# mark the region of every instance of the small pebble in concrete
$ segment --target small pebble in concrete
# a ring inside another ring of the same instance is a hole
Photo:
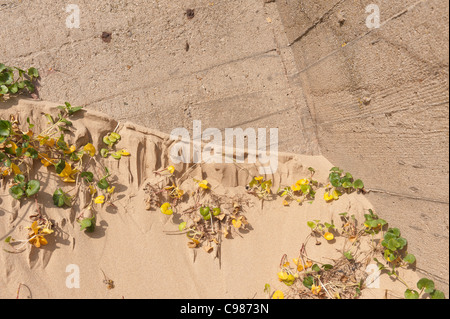
[[[195,16],[195,9],[187,9],[186,11],[186,15],[188,19],[193,19]]]
[[[112,38],[112,34],[108,32],[103,32],[101,36],[103,42],[108,43],[110,43]]]

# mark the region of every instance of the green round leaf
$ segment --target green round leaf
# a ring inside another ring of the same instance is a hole
[[[388,231],[388,233],[392,234],[397,237],[401,236],[400,235],[400,230],[397,228],[390,228]]]
[[[312,276],[308,276],[304,278],[303,283],[303,284],[306,288],[311,289],[313,284],[314,284],[314,278]]]
[[[186,227],[187,223],[186,222],[182,222],[181,224],[180,222],[178,229],[179,227],[179,231],[183,231]]]
[[[354,181],[353,186],[354,188],[359,189],[363,189],[364,187],[364,182],[363,184],[362,180],[358,179],[359,180]]]
[[[111,134],[110,132],[110,137],[112,137],[115,141],[116,139],[116,141],[121,139],[121,137],[118,133],[112,132]]]
[[[33,67],[32,67],[28,69],[28,72],[27,72],[30,77],[34,77],[35,78],[39,77],[39,73],[37,69]]]
[[[91,218],[87,218],[83,219],[80,223],[81,227],[80,229],[81,231],[85,230],[87,232],[91,232],[91,233],[95,231],[95,216]]]
[[[344,256],[349,260],[353,260],[354,258],[351,252],[349,251],[348,251],[344,253]]]
[[[430,292],[431,299],[445,299],[445,295],[442,291],[436,290],[431,293]]]
[[[217,207],[213,209],[213,215],[216,216],[220,215],[221,213],[221,209]]]
[[[320,267],[316,264],[315,263],[312,267],[312,270],[316,272],[320,272],[321,271]]]
[[[354,184],[352,182],[348,181],[344,181],[342,184],[342,187],[347,188],[352,188]]]
[[[398,242],[400,246],[399,245],[398,249],[403,249],[407,244],[407,240],[405,238],[401,237],[397,239],[397,243]]]
[[[403,260],[408,263],[411,264],[413,264],[416,260],[415,256],[412,254],[408,254]]]
[[[425,292],[428,293],[432,293],[435,289],[435,285],[433,281],[427,278],[423,278],[418,281],[417,286],[418,289],[425,289]]]
[[[90,183],[92,182],[94,177],[93,173],[89,172],[82,172],[80,175],[80,177],[84,179],[86,182]]]
[[[28,148],[25,154],[25,156],[29,157],[33,159],[37,159],[39,156],[39,155],[38,151],[32,148]]]
[[[335,187],[341,187],[342,185],[341,179],[340,177],[340,173],[334,172],[329,175],[329,177],[330,183]]]
[[[105,190],[110,186],[108,182],[105,178],[101,179],[97,184],[97,186],[101,189]]]
[[[109,152],[109,150],[104,148],[100,151],[102,157],[106,158],[108,156]]]
[[[27,187],[25,192],[26,192],[27,197],[30,197],[38,193],[40,189],[40,182],[36,180],[32,180],[27,183]]]
[[[9,88],[4,85],[1,85],[0,88],[0,94],[3,94],[1,95],[7,94],[9,90],[7,89]]]
[[[25,176],[21,174],[19,174],[14,177],[14,182],[17,183],[21,183],[25,181]]]
[[[57,164],[53,165],[55,166],[55,169],[57,174],[61,174],[62,172],[65,168],[66,164],[64,160],[60,160]]]
[[[23,189],[19,186],[15,185],[17,186],[12,186],[9,190],[10,195],[15,199],[18,200],[20,200],[24,194],[24,193]]]
[[[301,185],[300,187],[303,194],[307,194],[311,189],[311,186],[309,185]]]
[[[310,221],[308,222],[307,223],[308,227],[312,228],[310,229],[315,229],[317,225],[315,225],[317,224],[311,221]]]
[[[419,293],[417,291],[413,290],[407,289],[404,294],[406,299],[418,299],[419,297]]]
[[[321,267],[325,270],[325,271],[333,269],[333,266],[330,264],[326,264]]]
[[[61,188],[58,188],[54,193],[52,198],[54,203],[57,207],[63,207],[64,205],[69,206],[71,206],[71,197],[70,197],[65,193],[63,192]]]
[[[11,94],[16,94],[18,91],[19,90],[18,85],[19,84],[15,83],[9,87],[9,90]]]
[[[396,251],[397,249],[401,247],[401,243],[397,240],[399,239],[391,238],[387,243],[387,248],[392,251]]]
[[[209,215],[210,213],[210,208],[208,207],[201,207],[200,210],[200,214],[204,217]]]
[[[10,122],[5,120],[0,120],[0,136],[5,137],[9,137],[11,133],[12,126]],[[2,93],[0,92],[0,94],[4,94]]]
[[[106,136],[103,138],[103,142],[107,145],[109,145],[113,144],[109,137],[110,136]]]
[[[122,155],[120,153],[116,152],[117,153],[112,153],[111,155],[114,159],[119,160],[121,159]]]

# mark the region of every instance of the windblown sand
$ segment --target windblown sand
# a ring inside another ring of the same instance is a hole
[[[177,231],[179,222],[176,216],[164,216],[157,208],[150,211],[145,210],[145,185],[160,179],[153,173],[170,165],[169,150],[173,142],[167,135],[129,123],[119,123],[98,112],[85,111],[74,117],[74,132],[69,139],[79,148],[91,141],[98,150],[103,147],[102,137],[117,128],[122,138],[117,147],[128,149],[132,156],[119,160],[98,158],[111,171],[113,183],[116,187],[116,208],[105,206],[98,210],[96,231],[91,234],[83,233],[75,219],[83,207],[82,200],[77,201],[72,208],[56,208],[51,200],[55,188],[72,189],[74,185],[64,185],[51,168],[45,168],[37,161],[31,176],[41,181],[41,190],[37,197],[42,211],[54,224],[55,234],[47,237],[50,244],[39,249],[29,245],[23,253],[14,254],[0,250],[0,298],[16,298],[18,288],[21,283],[19,298],[243,298],[267,298],[264,288],[267,283],[274,289],[288,290],[277,278],[281,257],[286,253],[290,259],[298,257],[299,251],[310,231],[306,222],[317,219],[327,222],[333,220],[340,227],[339,214],[345,212],[355,215],[360,222],[371,205],[362,194],[353,193],[342,197],[337,201],[327,204],[323,199],[324,188],[319,190],[315,202],[283,207],[281,198],[263,202],[246,192],[245,185],[258,173],[255,165],[203,164],[190,169],[188,164],[175,165],[178,177],[191,170],[181,187],[190,193],[193,179],[207,179],[215,193],[249,201],[244,213],[250,224],[250,230],[231,233],[230,239],[223,239],[218,259],[215,252],[209,253],[200,248],[195,250],[188,248],[186,235],[169,235],[167,231]],[[0,191],[0,239],[4,249],[8,249],[5,238],[27,239],[26,227],[31,225],[30,215],[36,212],[35,200],[26,199],[18,202],[8,194],[9,183],[2,179]],[[278,172],[265,178],[274,180],[273,191],[309,176],[308,166],[316,169],[315,179],[325,184],[332,164],[323,156],[303,156],[291,154],[280,154]],[[0,118],[7,119],[13,114],[23,124],[28,116],[37,127],[46,127],[45,113],[56,114],[57,110],[52,103],[20,100],[0,104]],[[322,239],[319,247],[311,239],[306,247],[309,258],[326,264],[342,255],[345,239],[338,236],[335,241],[329,243]],[[402,298],[405,286],[383,274],[379,289],[364,289],[363,298]],[[67,288],[66,281],[71,274],[69,265],[77,265],[80,271],[80,288]],[[401,274],[414,286],[419,276],[409,269]],[[114,289],[107,289],[102,271],[114,282]],[[370,256],[361,262],[373,263]]]

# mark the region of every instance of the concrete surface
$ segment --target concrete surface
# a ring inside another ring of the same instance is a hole
[[[292,1],[278,0],[277,4],[300,71],[301,85],[314,121],[322,153],[333,163],[362,178],[368,189],[374,190],[368,196],[377,209],[379,214],[389,221],[391,226],[399,227],[409,242],[409,251],[418,257],[417,269],[427,275],[431,275],[439,287],[448,293],[449,263],[449,121],[448,69],[449,49],[448,40],[449,4],[445,1],[381,1],[308,1]],[[381,25],[380,29],[368,29],[365,22],[369,14],[364,9],[372,2],[380,7]]]
[[[201,120],[203,127],[279,128],[280,150],[314,155],[322,153],[333,163],[362,178],[371,192],[368,196],[383,217],[402,230],[418,260],[417,270],[432,276],[439,288],[448,293],[449,266],[448,207],[448,157],[448,3],[441,0],[416,1],[360,0],[248,0],[122,1],[0,0],[0,61],[9,65],[37,67],[41,72],[39,97],[44,100],[62,103],[66,101],[105,113],[118,120],[127,120],[168,133],[177,126],[192,129],[192,120]],[[382,28],[369,30],[366,25],[366,6],[372,3],[380,5]],[[77,4],[80,9],[80,29],[66,28],[67,4]],[[111,42],[102,41],[102,32],[111,32]],[[194,9],[195,15],[190,19],[186,14],[186,9]]]
[[[240,127],[266,128],[280,127],[280,150],[312,154],[319,154],[312,123],[301,88],[291,76],[298,73],[291,50],[280,50],[288,44],[275,4],[267,6],[261,0],[193,1],[145,1],[11,1],[0,0],[1,25],[0,37],[5,40],[14,34],[19,36],[13,41],[3,41],[0,51],[0,60],[19,66],[34,65],[43,71],[39,94],[41,99],[58,102],[67,101],[107,113],[119,120],[128,120],[169,133],[176,127],[192,127],[192,120],[202,120],[203,127],[225,128]],[[66,6],[72,3],[80,7],[80,29],[66,28]],[[111,40],[108,44],[100,38],[103,32],[112,33]],[[187,9],[194,9],[195,16],[189,20],[186,14]]]

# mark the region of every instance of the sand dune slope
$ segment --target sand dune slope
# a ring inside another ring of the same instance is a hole
[[[281,198],[262,202],[254,196],[246,193],[245,187],[254,176],[258,175],[257,166],[248,164],[227,164],[175,165],[177,178],[184,176],[179,187],[186,191],[186,200],[180,204],[179,211],[189,207],[189,194],[195,187],[194,179],[207,179],[214,193],[231,200],[224,202],[223,209],[232,209],[232,202],[241,201],[249,224],[248,230],[233,231],[221,244],[219,253],[215,250],[208,254],[201,247],[195,250],[187,247],[188,238],[184,235],[171,235],[167,232],[177,231],[180,220],[179,213],[169,217],[160,213],[159,208],[146,210],[146,193],[144,189],[148,183],[156,183],[162,179],[153,173],[170,165],[169,150],[172,142],[167,135],[128,123],[118,123],[99,113],[84,111],[73,118],[74,130],[69,139],[78,148],[90,142],[99,150],[102,146],[102,138],[115,129],[122,137],[117,146],[127,149],[132,155],[119,160],[98,158],[112,173],[111,179],[116,188],[115,207],[105,205],[98,209],[97,226],[94,233],[88,234],[80,231],[76,218],[84,206],[82,194],[71,208],[56,208],[50,196],[58,186],[68,191],[75,186],[65,184],[52,171],[36,162],[36,167],[30,174],[41,180],[41,190],[37,198],[40,209],[54,224],[55,233],[48,237],[49,244],[39,249],[28,245],[24,252],[16,254],[0,251],[0,298],[14,298],[21,283],[20,298],[263,298],[267,297],[263,290],[267,282],[273,287],[286,288],[276,279],[281,257],[285,254],[295,258],[310,231],[306,224],[310,220],[334,221],[339,225],[339,214],[345,212],[353,214],[360,220],[371,206],[363,195],[354,193],[345,196],[330,204],[323,200],[323,188],[318,191],[316,201],[283,208]],[[36,212],[36,203],[32,198],[18,202],[8,195],[8,183],[3,179],[0,191],[0,239],[4,249],[9,247],[2,241],[9,236],[19,239],[26,238],[26,227],[31,225],[30,215]],[[332,164],[321,156],[303,156],[291,154],[280,154],[278,172],[265,178],[273,180],[273,190],[309,176],[308,166],[316,169],[315,179],[325,184]],[[55,104],[21,100],[17,102],[0,105],[0,118],[5,119],[14,114],[22,124],[28,116],[37,128],[46,125],[45,113],[56,114]],[[307,246],[308,257],[325,264],[342,255],[345,239],[338,237],[331,244],[325,241],[318,247],[311,240]],[[387,288],[392,296],[402,296],[404,286],[384,276],[380,289],[369,289],[364,292],[365,298],[382,297]],[[70,288],[67,284],[74,266],[79,270],[80,288]],[[114,282],[114,289],[107,289],[102,271]],[[415,273],[408,272],[406,276],[417,282]]]

